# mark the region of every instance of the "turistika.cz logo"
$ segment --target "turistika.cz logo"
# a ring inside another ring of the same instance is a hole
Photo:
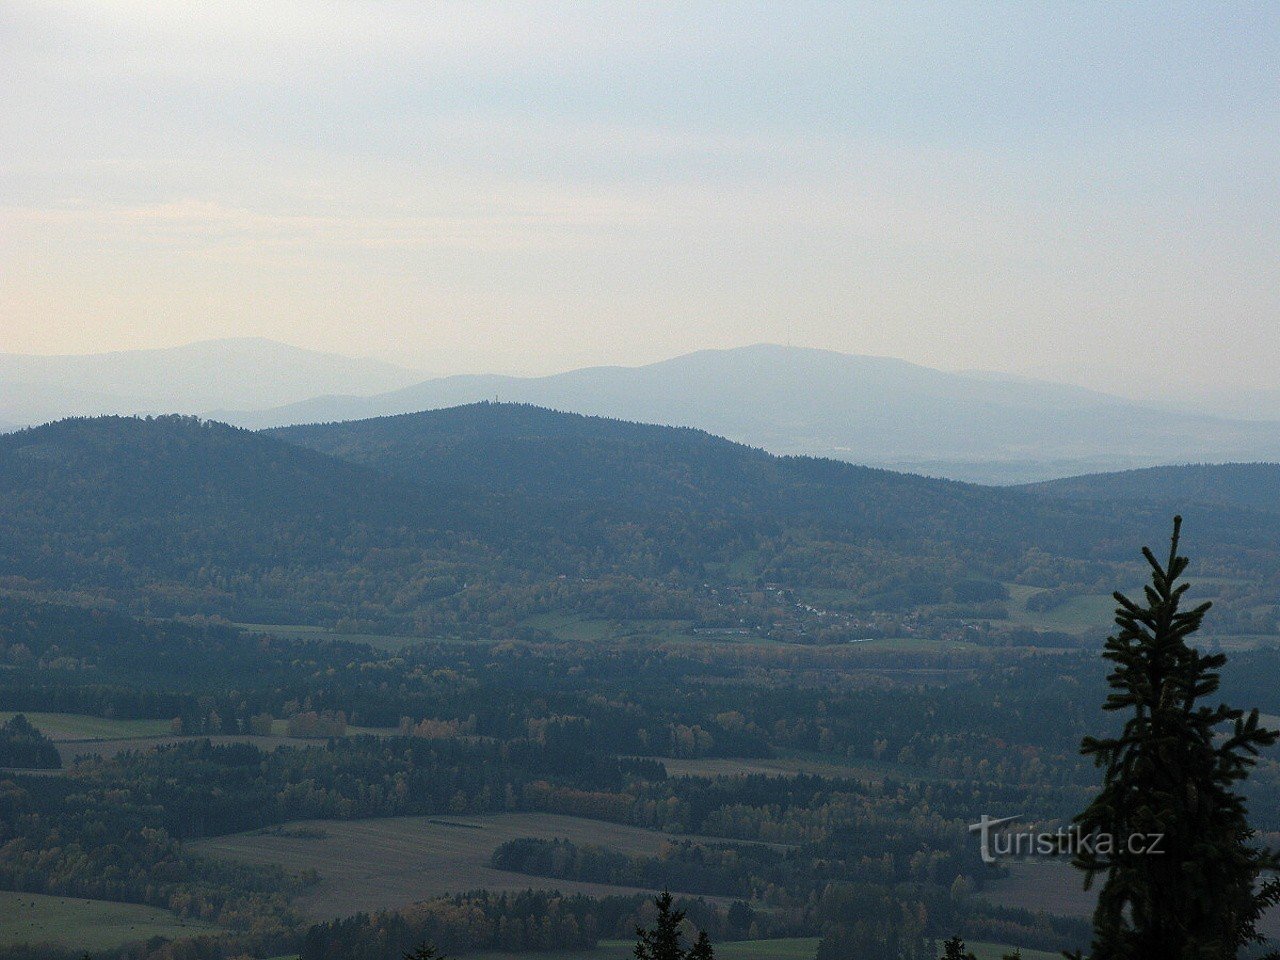
[[[1105,833],[1083,833],[1075,824],[1052,831],[1012,830],[1003,828],[1020,819],[1021,814],[997,819],[984,814],[978,822],[968,826],[969,833],[980,833],[980,853],[984,863],[993,864],[1003,857],[1021,857],[1074,856],[1081,853],[1095,854],[1104,857],[1125,853],[1132,855],[1161,855],[1164,834],[1154,833],[1146,834],[1136,833],[1121,837]]]

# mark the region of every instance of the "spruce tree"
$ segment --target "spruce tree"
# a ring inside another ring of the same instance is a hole
[[[1094,850],[1082,845],[1073,861],[1085,874],[1086,890],[1100,873],[1104,877],[1094,916],[1092,960],[1223,960],[1236,957],[1240,948],[1263,941],[1255,927],[1264,909],[1280,900],[1280,883],[1259,877],[1280,865],[1275,852],[1254,848],[1244,798],[1233,788],[1248,775],[1260,748],[1274,744],[1278,733],[1260,728],[1257,714],[1203,702],[1217,693],[1223,654],[1203,654],[1188,644],[1212,604],[1180,609],[1189,584],[1180,581],[1189,561],[1178,553],[1182,517],[1175,517],[1169,557],[1162,565],[1148,548],[1142,550],[1152,574],[1141,605],[1116,592],[1118,632],[1107,640],[1103,656],[1113,664],[1104,710],[1121,713],[1126,722],[1117,736],[1083,739],[1081,750],[1104,770],[1102,789],[1074,822],[1081,835],[1099,841]],[[1100,846],[1109,836],[1111,849]]]
[[[966,950],[966,943],[958,936],[954,936],[943,943],[944,951],[941,960],[976,960],[975,955],[971,952]]]
[[[713,949],[706,931],[702,930],[698,935],[693,946],[689,951],[687,955],[687,960],[715,960]]]
[[[682,947],[682,937],[680,926],[685,917],[685,911],[673,909],[673,899],[669,891],[664,891],[654,902],[658,912],[651,929],[636,928],[637,941],[634,950],[635,960],[685,960],[686,954]]]

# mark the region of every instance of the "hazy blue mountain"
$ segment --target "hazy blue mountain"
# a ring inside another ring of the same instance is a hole
[[[1280,420],[1280,387],[1265,389],[1253,389],[1226,391],[1222,390],[1206,391],[1195,396],[1197,408],[1221,416],[1239,420],[1262,421],[1273,421]]]
[[[1280,514],[1280,463],[1229,463],[1168,466],[1067,478],[1031,485],[1025,488],[1038,493],[1072,500],[1134,500],[1185,504],[1196,503],[1234,506]]]
[[[949,373],[889,358],[855,356],[828,351],[761,345],[739,349],[703,351],[640,367],[592,367],[546,377],[458,376],[431,380],[373,397],[327,396],[257,413],[215,414],[238,424],[257,427],[368,418],[496,399],[655,424],[692,426],[776,453],[822,455],[856,462],[986,482],[1013,482],[1174,461],[1280,459],[1280,426],[1149,409],[1119,398],[1081,388],[982,373]]]
[[[356,395],[382,392],[414,382],[418,375],[382,361],[352,358],[293,347],[260,338],[212,340],[173,348],[62,356],[0,354],[0,420],[29,425],[69,416],[144,413],[198,413],[214,407],[260,408],[295,402],[320,393],[340,391]]]

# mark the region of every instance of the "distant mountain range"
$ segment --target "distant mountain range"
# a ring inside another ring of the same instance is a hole
[[[703,351],[639,367],[591,367],[545,377],[464,375],[418,381],[412,372],[387,364],[301,350],[262,340],[214,341],[171,350],[54,358],[0,356],[0,420],[29,424],[69,414],[191,412],[250,428],[365,419],[492,400],[528,403],[559,410],[664,425],[694,427],[778,454],[805,454],[977,482],[1014,483],[1168,463],[1280,460],[1280,423],[1222,418],[1155,408],[1086,389],[995,374],[945,372],[893,359],[769,345]]]
[[[106,414],[203,413],[216,407],[267,408],[300,401],[322,393],[374,394],[402,387],[419,380],[419,374],[378,360],[358,359],[293,347],[258,337],[207,341],[178,347],[84,355],[49,356],[0,354],[0,427],[37,424],[65,417]]]
[[[1216,415],[1234,419],[1255,421],[1280,420],[1280,388],[1229,391],[1218,389],[1195,392],[1190,398],[1197,408]]]
[[[827,351],[764,345],[728,350],[704,351],[641,367],[592,367],[546,377],[458,376],[431,380],[373,397],[333,396],[255,413],[216,412],[213,416],[248,426],[350,420],[452,406],[487,399],[530,403],[556,409],[659,424],[692,426],[776,453],[813,455],[979,482],[1016,482],[1171,462],[1280,459],[1280,424],[1235,421],[1148,408],[1120,398],[1075,387],[981,373],[948,373],[893,359],[848,355]]]

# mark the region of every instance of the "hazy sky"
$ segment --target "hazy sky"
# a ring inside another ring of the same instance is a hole
[[[941,367],[1004,369],[1121,390],[1134,368],[1162,387],[1178,377],[1280,386],[1280,4],[541,3],[309,2],[0,2],[0,352],[91,352],[246,334],[397,360],[430,371],[547,372],[595,362],[639,363],[703,347],[772,341],[898,356]]]

